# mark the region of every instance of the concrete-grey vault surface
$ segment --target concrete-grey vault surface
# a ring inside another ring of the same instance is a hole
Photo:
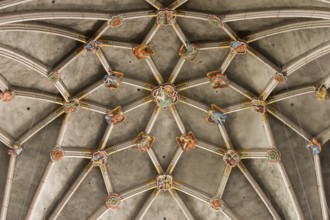
[[[330,5],[325,1],[295,0],[206,1],[192,0],[107,0],[2,0],[0,4],[0,173],[0,198],[2,202],[0,220],[79,219],[135,219],[168,220],[195,219],[199,220],[226,219],[329,219],[330,171],[329,141],[330,137],[330,106],[329,101],[330,73]]]

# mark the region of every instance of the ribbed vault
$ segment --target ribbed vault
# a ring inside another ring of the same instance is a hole
[[[327,205],[329,165],[326,146],[330,138],[329,107],[330,68],[328,63],[330,44],[328,40],[330,12],[326,3],[305,1],[278,1],[265,6],[263,0],[237,4],[227,1],[215,1],[205,2],[190,0],[162,1],[151,0],[113,2],[63,1],[4,0],[0,5],[0,55],[3,59],[0,68],[1,172],[0,181],[2,196],[1,219],[223,219],[330,219]]]

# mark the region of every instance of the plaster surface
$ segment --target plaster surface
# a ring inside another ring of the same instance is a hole
[[[323,219],[312,153],[305,148],[307,142],[281,122],[269,115],[270,124],[277,148],[281,151],[283,164],[305,219]],[[7,220],[24,220],[49,160],[49,155],[55,144],[64,116],[60,116],[23,144],[24,152],[18,158],[15,170]],[[279,67],[319,45],[329,41],[330,27],[289,32],[258,40],[251,45]],[[211,195],[215,194],[219,182],[224,171],[225,164],[222,157],[197,148],[183,153],[173,174],[174,178]],[[27,32],[3,32],[0,25],[0,43],[12,47],[32,56],[51,67],[56,66],[65,55],[82,45],[73,40],[58,36]],[[157,173],[147,153],[139,152],[134,147],[109,156],[107,165],[115,192],[121,192],[156,177]],[[88,159],[64,158],[53,166],[32,220],[49,219],[59,202],[87,164]],[[51,103],[17,97],[10,103],[0,102],[0,130],[16,139],[59,106]],[[315,137],[330,126],[330,101],[319,102],[313,93],[282,101],[271,105]],[[259,196],[238,168],[233,168],[222,199],[241,219],[265,220],[273,218]],[[330,5],[316,1],[300,0],[291,1],[283,0],[272,1],[256,0],[246,1],[212,0],[206,1],[190,0],[179,9],[207,12],[218,15],[245,11],[290,8],[317,8],[329,11]],[[265,159],[250,160],[246,159],[244,163],[282,219],[297,219],[282,178],[274,164]],[[104,205],[107,193],[102,176],[98,168],[94,168],[87,176],[59,215],[59,220],[88,219],[100,206]],[[0,13],[39,10],[84,10],[107,12],[112,15],[122,11],[154,9],[143,0],[108,1],[36,0],[31,2],[4,9]],[[270,148],[260,114],[249,110],[229,114],[225,125],[234,149]],[[81,109],[72,115],[62,143],[62,147],[77,147],[96,150],[107,126],[103,114]],[[236,55],[226,71],[229,79],[256,95],[260,94],[269,80],[273,77],[273,70],[250,55]],[[106,72],[95,54],[84,52],[61,71],[61,78],[73,96],[93,83],[102,79]],[[169,109],[164,109],[160,113],[150,135],[155,136],[156,140],[152,148],[161,166],[166,170],[178,148],[176,139],[181,133]],[[150,43],[156,54],[152,59],[166,82],[180,57],[178,52],[182,43],[172,28],[168,26],[160,29]],[[137,59],[130,50],[108,47],[101,48],[112,69],[124,73],[125,77],[158,85],[146,62]],[[39,74],[22,64],[4,57],[0,61],[0,72],[11,85],[52,93],[62,97],[54,86]],[[207,114],[181,103],[175,105],[187,131],[192,131],[197,138],[218,147],[226,147],[217,126],[206,121]],[[146,127],[156,104],[150,103],[126,114],[125,121],[115,126],[106,145],[111,146],[136,137]],[[218,69],[228,53],[228,49],[218,49],[199,52],[194,62],[186,61],[176,79],[177,84],[201,77],[205,77],[208,72]],[[121,83],[117,91],[102,87],[84,98],[105,106],[109,109],[128,104],[148,96],[151,92]],[[275,88],[271,96],[303,85],[317,82],[329,75],[330,67],[328,54],[306,65],[289,76],[286,83]],[[205,84],[179,93],[209,106],[215,104],[223,108],[249,100],[230,88],[213,90],[210,84]],[[116,29],[108,29],[104,35],[104,39],[140,44],[153,25],[155,18],[129,20]],[[214,28],[205,21],[178,18],[178,23],[189,40],[195,43],[228,41],[229,37],[223,30]],[[168,192],[161,192],[143,218],[149,220],[185,220],[184,214]],[[298,18],[270,18],[227,23],[241,38],[260,30],[282,24],[311,20]],[[118,209],[108,211],[101,219],[134,219],[153,190],[140,194],[121,203]],[[196,220],[228,219],[223,213],[212,210],[209,205],[183,193],[178,193]],[[100,21],[57,19],[40,21],[76,30],[88,36],[92,35],[104,22]],[[320,155],[326,199],[330,200],[330,164],[329,143],[325,143]],[[6,146],[0,142],[0,202],[3,198],[9,161]],[[172,1],[161,1],[165,5]]]

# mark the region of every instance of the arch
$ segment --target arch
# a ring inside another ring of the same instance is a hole
[[[286,64],[283,67],[282,72],[286,72],[287,76],[288,76],[299,69],[311,62],[329,53],[330,53],[330,41],[328,41],[316,47],[305,53],[290,61]]]
[[[6,45],[0,44],[0,56],[6,57],[7,58],[18,62],[34,70],[39,73],[46,78],[49,68],[48,66],[42,63],[42,62],[31,56],[16,49],[10,47]]]
[[[64,28],[49,24],[45,24],[27,23],[18,23],[14,24],[11,24],[0,26],[0,32],[14,31],[19,32],[19,31],[26,32],[34,32],[47,34],[59,36],[67,38],[84,43],[86,43],[87,39],[87,37],[77,31],[66,28]]]
[[[249,43],[262,39],[276,35],[288,32],[300,30],[322,28],[330,28],[330,21],[326,20],[321,20],[317,21],[314,21],[300,22],[283,25],[263,30],[247,36],[246,38],[245,36],[246,41]]]

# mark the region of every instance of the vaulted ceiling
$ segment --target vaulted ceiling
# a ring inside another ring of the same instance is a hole
[[[330,73],[330,6],[326,1],[288,0],[267,1],[263,0],[239,1],[157,0],[78,0],[5,0],[0,2],[0,141],[0,182],[1,220],[74,219],[142,219],[163,220],[186,219],[329,219],[328,201],[330,196],[330,156],[329,152],[330,128],[330,106],[329,101]]]

